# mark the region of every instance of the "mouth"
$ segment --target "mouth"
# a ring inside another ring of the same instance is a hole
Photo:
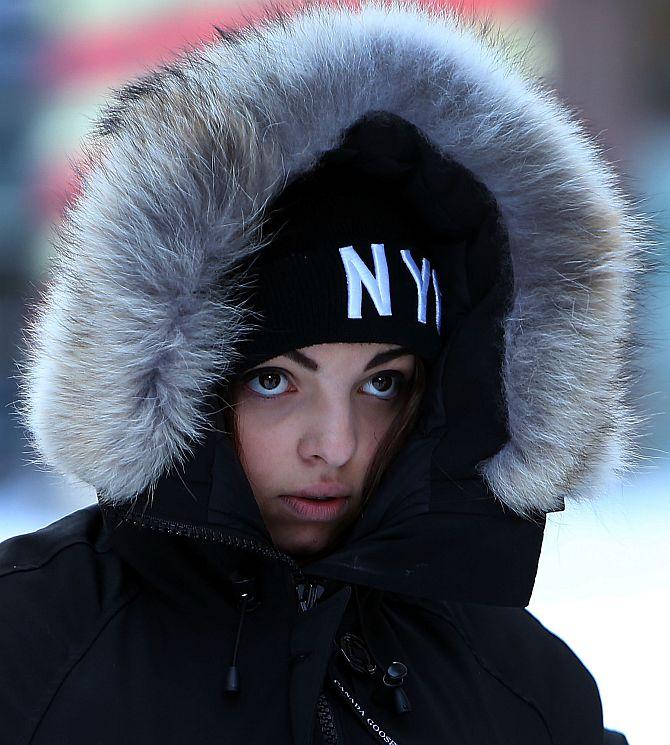
[[[326,501],[336,499],[339,497],[321,496],[314,495],[304,496],[300,496],[296,496],[296,498],[305,499],[315,500],[320,501]],[[295,496],[293,495],[286,495],[289,496]]]
[[[287,495],[282,495],[278,498],[290,512],[304,521],[313,522],[323,522],[337,519],[346,510],[350,496],[333,496],[311,495],[307,496]]]

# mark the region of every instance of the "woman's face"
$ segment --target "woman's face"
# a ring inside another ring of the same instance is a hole
[[[233,386],[232,399],[237,415],[237,433],[244,469],[269,532],[277,548],[295,557],[306,559],[323,551],[356,519],[361,509],[362,491],[367,470],[380,442],[405,403],[415,364],[415,357],[396,345],[375,343],[337,343],[309,346],[274,358],[244,372]]]

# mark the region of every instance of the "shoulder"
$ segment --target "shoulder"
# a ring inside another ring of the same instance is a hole
[[[601,742],[603,736],[602,707],[597,685],[592,675],[566,643],[543,626],[531,613],[524,609],[460,604],[448,604],[448,614],[483,667],[518,695],[523,698],[541,714],[556,743],[585,742]]]
[[[61,551],[75,545],[88,545],[92,547],[98,542],[102,525],[100,511],[96,504],[70,514],[40,530],[8,539],[0,543],[0,578],[16,573],[40,568]]]
[[[108,594],[106,589],[100,594],[100,588],[112,588],[115,571],[119,563],[106,540],[101,514],[97,504],[72,513],[44,528],[31,533],[17,536],[0,543],[0,596],[4,601],[0,617],[4,619],[16,608],[42,610],[41,617],[47,609],[56,613],[58,608],[68,606],[95,587],[98,591],[100,606],[104,605]]]
[[[39,531],[9,539],[0,544],[0,656],[4,673],[0,687],[0,722],[11,724],[10,730],[26,734],[49,702],[62,681],[107,623],[134,593],[124,576],[122,564],[106,544],[100,512],[97,505],[77,511]],[[23,739],[17,734],[17,743]]]

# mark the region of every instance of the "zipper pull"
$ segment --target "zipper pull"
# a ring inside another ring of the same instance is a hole
[[[339,650],[352,669],[359,673],[367,674],[374,677],[377,667],[362,639],[353,633],[345,633],[340,639],[339,646]]]
[[[305,578],[303,574],[297,575],[296,590],[300,611],[304,612],[314,607],[325,592],[325,586],[315,580]]]

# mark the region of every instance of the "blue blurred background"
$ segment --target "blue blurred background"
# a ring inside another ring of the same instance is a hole
[[[670,276],[667,272],[670,182],[670,2],[657,0],[457,0],[466,12],[495,20],[512,43],[582,119],[618,168],[624,188],[654,222],[661,269],[647,282],[639,331],[645,343],[637,392],[648,421],[641,442],[646,459],[637,473],[603,491],[598,501],[550,516],[531,611],[572,647],[595,676],[602,694],[606,725],[625,731],[632,745],[655,745],[667,741],[666,702],[668,692],[670,595],[670,351]],[[96,499],[92,491],[37,468],[12,410],[17,397],[16,363],[21,361],[20,333],[39,294],[49,258],[53,233],[65,200],[78,189],[74,168],[81,144],[111,88],[213,35],[213,25],[240,25],[260,7],[258,3],[197,0],[0,0],[0,91],[0,387],[0,539],[34,530]]]

